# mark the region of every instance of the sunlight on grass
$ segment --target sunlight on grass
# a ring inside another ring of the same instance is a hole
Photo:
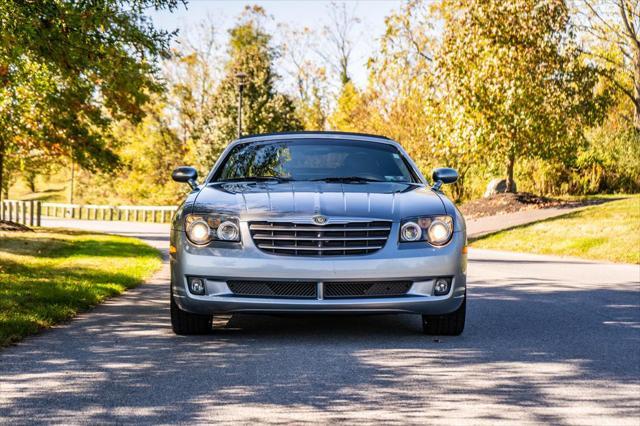
[[[640,263],[640,196],[635,196],[622,200],[612,201],[563,216],[487,236],[474,242],[472,247],[481,248],[580,257],[590,259],[629,263]]]
[[[141,283],[160,267],[161,261],[158,251],[135,239],[108,235],[82,233],[77,231],[41,229],[34,233],[0,232],[0,347],[12,343],[27,335],[72,317],[78,312],[85,310],[99,303],[108,297],[116,295]]]

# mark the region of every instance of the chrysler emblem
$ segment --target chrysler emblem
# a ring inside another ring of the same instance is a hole
[[[315,215],[317,216],[313,216],[312,219],[313,223],[317,225],[323,225],[327,223],[327,217],[320,215]]]

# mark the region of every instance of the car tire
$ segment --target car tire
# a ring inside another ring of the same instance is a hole
[[[212,316],[195,314],[187,312],[179,308],[174,299],[173,295],[171,295],[170,305],[172,329],[176,335],[196,335],[207,334],[212,331]]]
[[[457,336],[462,334],[465,325],[466,309],[466,295],[464,300],[460,307],[455,311],[449,314],[441,315],[422,315],[423,329],[424,334],[430,335],[451,336]]]

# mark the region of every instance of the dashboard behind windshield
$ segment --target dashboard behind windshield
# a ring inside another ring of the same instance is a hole
[[[304,140],[276,141],[257,141],[237,145],[230,151],[221,166],[213,177],[212,181],[230,181],[271,178],[290,181],[313,181],[317,180],[344,181],[417,182],[406,162],[396,147],[387,144],[355,140],[313,139]]]

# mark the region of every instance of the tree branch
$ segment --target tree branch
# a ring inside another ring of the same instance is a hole
[[[620,50],[624,57],[631,61],[633,60],[632,54],[625,49],[629,47],[625,44],[624,40],[626,37],[621,38],[617,36],[618,40],[613,40],[606,35],[600,32],[593,28],[586,26],[580,26],[578,28],[598,40],[605,43],[611,43],[617,46]]]
[[[584,54],[604,61],[622,71],[628,71],[628,69],[624,67],[624,65],[609,58],[605,56],[580,48],[578,48],[578,51]]]
[[[635,30],[632,25],[629,21],[627,16],[626,7],[623,0],[618,0],[618,4],[623,22],[626,28],[629,33],[629,37],[633,43],[635,43],[637,49],[640,49],[640,41],[637,36]]]
[[[588,8],[591,12],[593,16],[597,18],[600,22],[612,32],[616,34],[619,37],[624,37],[624,34],[621,34],[618,29],[611,25],[608,20],[607,20],[601,16],[601,15],[595,8],[588,0],[584,0],[584,3]]]
[[[635,97],[632,91],[627,88],[619,81],[609,73],[607,73],[602,70],[597,70],[598,74],[608,79],[612,83],[625,95],[630,98],[635,105],[637,102]]]

